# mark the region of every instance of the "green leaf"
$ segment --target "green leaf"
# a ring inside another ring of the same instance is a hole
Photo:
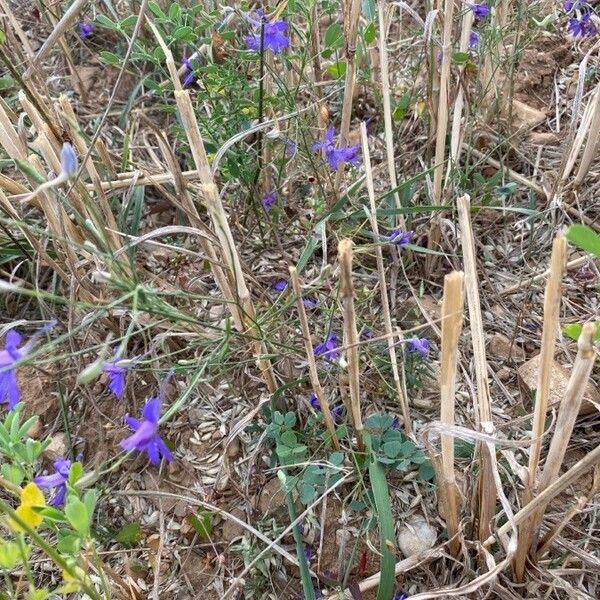
[[[17,465],[5,463],[0,467],[0,472],[5,479],[9,481],[15,485],[20,486],[24,479],[24,473],[21,468]]]
[[[317,493],[315,487],[310,485],[306,483],[303,483],[300,488],[300,494],[299,498],[301,503],[306,506],[313,502],[315,498]]]
[[[193,41],[195,37],[194,33],[192,28],[188,26],[183,26],[178,28],[174,31],[173,36],[176,40],[182,41]]]
[[[83,468],[82,463],[76,462],[72,464],[69,474],[68,482],[71,487],[74,487],[79,480],[83,474]]]
[[[105,63],[116,66],[119,65],[121,60],[120,57],[113,53],[108,51],[102,51],[99,56]]]
[[[72,527],[85,538],[89,535],[89,515],[86,506],[82,501],[75,497],[71,496],[66,503],[65,514]]]
[[[576,224],[570,226],[566,234],[567,239],[573,244],[586,251],[600,257],[600,236],[589,227],[585,225]]]
[[[422,479],[426,481],[430,481],[434,479],[435,472],[431,464],[428,460],[422,464],[419,469],[419,475]]]
[[[120,22],[120,25],[121,29],[133,29],[135,26],[137,22],[137,15],[130,15],[124,19]]]
[[[376,4],[375,0],[363,0],[362,7],[362,12],[367,20],[374,20],[376,17]]]
[[[570,338],[576,341],[578,340],[581,334],[582,330],[582,324],[568,324],[563,327],[563,333]],[[600,321],[597,321],[595,331],[595,340],[600,342]]]
[[[202,541],[208,541],[213,531],[213,514],[208,511],[202,511],[195,515],[189,515],[188,520]]]
[[[363,37],[366,44],[370,44],[371,43],[375,40],[377,31],[374,23],[371,23],[365,28],[364,32]]]
[[[402,450],[403,444],[399,441],[392,441],[384,443],[382,449],[386,456],[390,458],[395,459],[399,455]]]
[[[136,544],[140,541],[141,537],[141,527],[139,523],[135,522],[126,525],[119,530],[115,536],[115,540],[120,543],[126,546],[132,546]]]
[[[156,1],[151,1],[148,5],[149,10],[157,17],[165,19],[167,18],[167,16],[163,11],[160,6]]]
[[[389,491],[383,467],[372,457],[369,463],[369,470],[370,482],[379,524],[381,558],[380,563],[381,577],[376,600],[391,600],[394,591],[395,579],[394,569],[395,565],[395,558],[387,542],[395,545],[395,531]]]
[[[169,11],[169,18],[173,21],[174,21],[178,22],[181,14],[181,8],[179,4],[178,3],[174,3],[170,6]]]
[[[112,21],[107,17],[103,14],[98,14],[94,22],[106,28],[113,30],[118,30],[119,26],[117,23]]]
[[[90,522],[95,510],[96,505],[99,495],[98,491],[94,489],[90,489],[84,494],[83,501],[86,507],[89,516]]]
[[[15,568],[17,564],[20,564],[21,560],[21,555],[19,545],[14,542],[3,541],[0,545],[0,567],[9,571]]]
[[[63,523],[67,522],[67,518],[63,512],[53,507],[32,507],[33,511],[38,513],[43,516],[46,520],[57,523]]]
[[[327,72],[331,75],[336,79],[339,79],[345,76],[347,70],[347,66],[346,62],[342,61],[336,61],[335,63],[327,67]]]
[[[295,426],[296,422],[296,414],[292,411],[288,411],[290,412],[287,412],[284,418],[284,423],[285,427],[289,428],[293,428]]]
[[[342,27],[340,23],[332,23],[327,29],[325,33],[324,40],[325,46],[332,49],[337,48],[342,48],[344,45],[344,39],[343,34]]]
[[[0,46],[3,45],[6,39],[6,35],[4,31],[2,30],[0,30]]]
[[[77,536],[70,532],[64,529],[60,529],[58,535],[59,539],[57,545],[57,550],[62,553],[69,554],[76,554],[79,550],[81,543],[81,539]]]
[[[286,431],[282,433],[281,438],[281,442],[284,444],[289,447],[293,447],[297,445],[297,435],[292,431]]]
[[[469,59],[469,54],[466,52],[454,52],[452,55],[452,61],[457,64],[466,64]]]
[[[342,465],[344,460],[344,456],[343,452],[334,452],[330,454],[329,461],[332,465],[336,466],[340,466]]]

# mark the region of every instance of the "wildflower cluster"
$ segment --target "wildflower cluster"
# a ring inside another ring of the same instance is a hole
[[[348,163],[354,165],[358,164],[360,145],[344,146],[337,149],[334,141],[335,131],[333,127],[329,127],[326,132],[325,137],[323,142],[315,142],[312,148],[313,152],[318,152],[322,151],[327,162],[332,170],[337,170],[342,163]]]
[[[563,3],[563,10],[570,16],[567,24],[567,28],[570,34],[575,38],[590,37],[597,34],[597,28],[592,19],[592,11],[588,0],[568,0]]]
[[[257,14],[259,18],[258,20],[248,17],[248,21],[253,27],[253,33],[245,37],[244,40],[247,46],[251,51],[258,52],[262,49],[265,50],[271,50],[274,54],[278,54],[289,47],[289,38],[285,35],[289,25],[283,20],[268,22],[263,10],[258,10]]]

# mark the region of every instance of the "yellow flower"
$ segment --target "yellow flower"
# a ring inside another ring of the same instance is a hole
[[[42,516],[33,511],[32,507],[37,506],[42,507],[46,506],[45,499],[42,493],[35,483],[31,482],[24,487],[20,495],[21,503],[16,509],[16,513],[20,518],[32,528],[37,528],[44,521]],[[11,527],[16,531],[23,531],[20,525],[14,521],[11,521]]]

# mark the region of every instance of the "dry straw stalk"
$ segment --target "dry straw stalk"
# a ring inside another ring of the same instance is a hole
[[[390,311],[385,270],[382,249],[379,243],[379,234],[377,218],[377,208],[375,204],[375,195],[366,127],[365,123],[361,123],[361,136],[367,188],[370,204],[369,216],[371,224],[371,228],[376,241],[375,249],[384,322],[395,390],[399,400],[406,432],[410,437],[414,437],[407,396],[404,383],[400,376],[396,354],[393,328]],[[397,336],[401,338],[401,331]]]
[[[256,324],[254,307],[245,279],[241,263],[225,211],[209,164],[204,145],[188,91],[182,88],[172,54],[159,32],[149,18],[146,21],[165,54],[166,63],[175,89],[174,93],[183,127],[186,133],[199,178],[203,202],[211,220],[213,229],[220,243],[220,259],[227,268],[231,289],[235,291],[235,302],[228,302],[236,327],[240,330],[245,330],[257,340],[254,345],[257,364],[270,393],[275,393],[277,386],[271,363],[266,356],[266,348]],[[228,289],[220,289],[227,300]],[[219,285],[219,278],[215,278]]]
[[[336,450],[341,449],[335,431],[335,424],[333,419],[328,401],[320,382],[314,354],[311,342],[311,337],[310,328],[303,301],[301,288],[296,268],[292,266],[289,269],[292,285],[296,298],[306,356],[309,369],[309,376],[312,388],[319,402],[326,426],[331,436],[333,444]]]
[[[529,492],[534,491],[537,475],[537,470],[540,457],[542,439],[547,412],[551,377],[554,359],[556,336],[559,323],[559,314],[561,295],[561,283],[566,263],[567,245],[566,239],[562,233],[554,239],[551,257],[550,274],[545,290],[544,303],[544,315],[542,337],[540,366],[537,382],[534,415],[532,430],[532,444],[529,459]]]
[[[585,323],[578,341],[578,351],[565,394],[564,398],[561,402],[554,432],[539,484],[539,490],[544,491],[557,481],[567,448],[583,398],[584,392],[594,364],[595,358],[593,343],[595,332],[595,323]],[[526,559],[529,552],[533,552],[535,557],[538,532],[548,502],[538,502],[535,512],[531,516],[524,524],[519,534],[519,551],[514,563],[515,578],[519,581],[523,581]]]
[[[484,334],[481,311],[474,240],[470,216],[470,195],[465,195],[457,200],[465,271],[465,280],[471,331],[474,364],[477,386],[476,407],[479,420],[479,427],[484,433],[493,434],[492,414],[487,374],[487,365]],[[480,470],[479,481],[479,537],[482,542],[490,535],[490,523],[495,514],[496,498],[496,493],[489,456],[484,452],[479,451]]]
[[[454,426],[455,412],[456,378],[458,359],[458,344],[463,325],[464,301],[464,273],[455,271],[445,276],[442,309],[441,340],[441,375],[440,380],[441,402],[441,422],[450,427]],[[443,433],[441,437],[442,455],[442,479],[443,495],[446,506],[446,520],[449,540],[449,548],[452,555],[456,557],[460,548],[460,542],[457,538],[459,517],[459,500],[454,467],[454,437]]]
[[[392,189],[396,189],[398,186],[396,174],[393,135],[391,103],[391,95],[389,77],[389,66],[387,46],[387,21],[383,2],[378,2],[379,43],[380,63],[380,73],[382,92],[385,131],[386,153],[388,172]],[[404,216],[398,213],[396,220],[398,227],[404,229],[405,225]],[[401,208],[400,196],[397,189],[394,194],[396,208]],[[363,139],[363,149],[365,147]]]
[[[358,337],[354,304],[354,288],[352,276],[352,263],[353,257],[352,240],[345,239],[340,241],[338,248],[338,255],[340,266],[340,275],[341,297],[343,309],[344,335],[344,344],[347,348],[347,354],[350,396],[350,411],[357,437],[357,443],[359,451],[364,451],[363,428],[360,404],[360,379]]]

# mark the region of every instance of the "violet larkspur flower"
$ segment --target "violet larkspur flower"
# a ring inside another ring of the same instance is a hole
[[[5,337],[5,349],[0,351],[0,404],[8,404],[8,409],[11,410],[19,403],[21,395],[19,386],[16,377],[14,364],[26,356],[33,346],[38,337],[53,327],[57,322],[51,322],[37,332],[27,343],[20,347],[22,340],[22,336],[17,331],[13,330],[8,331]]]
[[[428,339],[424,338],[413,337],[413,338],[407,340],[408,348],[409,352],[418,353],[425,360],[428,356],[430,347],[430,343]]]
[[[173,457],[163,440],[157,432],[159,424],[161,397],[156,397],[148,400],[142,411],[143,422],[127,415],[124,420],[135,433],[120,442],[120,447],[127,451],[136,450],[140,452],[146,452],[150,461],[154,465],[158,465],[163,457],[168,462],[172,461]]]
[[[191,62],[189,58],[185,57],[182,60],[182,65],[186,68],[186,72],[184,73],[183,78],[181,83],[184,88],[189,88],[196,84],[197,78],[194,72],[194,67]]]
[[[337,335],[334,333],[330,333],[324,341],[314,347],[314,352],[315,356],[324,358],[330,361],[336,361],[341,357],[341,353],[339,350],[339,341]]]
[[[484,20],[489,16],[490,12],[490,8],[484,3],[472,3],[468,5],[473,12],[474,16],[476,20]]]
[[[316,298],[308,296],[308,297],[303,298],[303,304],[305,308],[310,309],[317,307],[318,301]]]
[[[575,18],[569,19],[568,26],[569,31],[574,38],[583,37],[596,35],[597,29],[591,20],[590,14],[584,14],[579,19]]]
[[[274,54],[278,54],[283,50],[288,48],[290,43],[288,38],[285,34],[289,25],[284,20],[276,21],[271,23],[265,22],[264,11],[258,11],[257,13],[261,21],[249,19],[250,23],[254,26],[254,33],[244,38],[246,45],[251,51],[258,52],[261,50],[261,28],[263,28],[262,39],[263,50],[270,49]]]
[[[71,466],[71,461],[60,456],[53,464],[56,473],[45,476],[38,476],[32,480],[40,489],[54,489],[55,491],[52,500],[48,503],[52,506],[63,506],[67,491],[66,483],[68,479]]]
[[[306,562],[309,563],[313,559],[314,555],[313,550],[307,547],[303,551]]]
[[[80,37],[83,39],[88,39],[92,34],[94,30],[94,27],[92,23],[89,23],[83,21],[79,23],[79,29]]]
[[[121,350],[117,349],[112,359],[104,364],[102,371],[107,374],[109,379],[108,388],[115,396],[119,401],[122,397],[125,389],[127,372],[131,366],[132,362],[131,360],[123,360],[121,356]]]
[[[67,177],[72,177],[77,173],[78,167],[78,158],[72,146],[69,142],[64,142],[61,151],[60,159],[61,167],[61,174]]]
[[[339,404],[331,408],[331,414],[334,422],[338,423],[337,422],[343,417],[345,409],[343,404]],[[321,411],[321,407],[318,399],[316,394],[312,394],[309,398],[309,402],[312,407],[315,411]]]
[[[275,191],[271,191],[270,193],[265,196],[262,200],[262,205],[265,210],[268,211],[277,203],[277,197]]]
[[[284,280],[279,280],[274,283],[272,287],[275,291],[282,292],[286,290],[288,286],[288,282]]]
[[[326,160],[333,170],[337,170],[341,163],[349,163],[355,166],[358,162],[359,156],[359,145],[336,148],[334,142],[335,131],[333,127],[329,127],[326,132],[324,142],[315,142],[312,147],[312,152],[324,151]]]
[[[479,33],[475,31],[471,31],[469,38],[469,46],[470,48],[474,48],[478,46],[480,39]]]
[[[563,3],[563,8],[565,12],[569,12],[574,9],[582,9],[587,8],[588,4],[588,0],[568,0]]]
[[[383,240],[393,244],[401,247],[405,246],[409,244],[411,240],[413,235],[413,231],[402,232],[402,229],[396,228],[387,236],[382,236]]]
[[[393,600],[407,600],[409,599],[409,595],[405,593],[401,592],[399,592],[394,595]]]

